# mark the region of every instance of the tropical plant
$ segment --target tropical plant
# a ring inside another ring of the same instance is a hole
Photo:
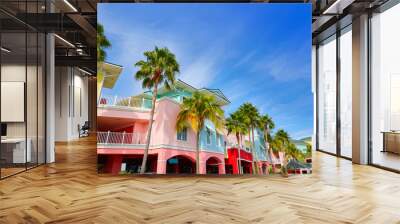
[[[253,104],[249,103],[245,103],[240,106],[238,110],[241,115],[243,116],[244,122],[247,125],[249,132],[248,131],[249,136],[249,141],[251,141],[251,150],[253,157],[254,162],[252,164],[252,168],[255,172],[260,173],[258,168],[258,164],[256,167],[254,163],[258,162],[258,159],[256,155],[254,147],[255,145],[254,135],[254,131],[259,125],[260,115],[258,110]]]
[[[312,145],[308,143],[306,143],[306,150],[305,157],[307,157],[308,158],[312,156]]]
[[[264,139],[266,154],[270,156],[272,158],[271,156],[273,152],[272,153],[272,148],[271,146],[272,142],[272,138],[271,131],[275,128],[275,124],[271,117],[267,114],[260,116],[259,124],[259,128],[263,130],[264,135]],[[272,169],[274,173],[275,171],[275,166],[276,165],[272,164]]]
[[[136,73],[134,77],[138,80],[142,80],[142,87],[148,89],[152,90],[152,106],[150,114],[149,124],[147,134],[146,145],[142,162],[140,173],[142,174],[145,172],[149,148],[150,144],[153,121],[156,104],[157,94],[159,85],[163,85],[167,89],[171,89],[175,82],[175,77],[179,71],[179,65],[176,59],[174,54],[170,52],[168,48],[161,48],[155,47],[154,51],[148,51],[144,52],[145,60],[140,60],[134,65],[140,68]]]
[[[240,156],[241,145],[242,135],[246,133],[247,131],[247,127],[245,123],[244,124],[244,119],[242,115],[237,111],[233,113],[226,119],[225,126],[228,132],[228,135],[232,133],[236,136],[237,143],[238,147],[239,165],[239,173],[240,175],[242,171],[241,162],[241,154]]]
[[[280,128],[275,135],[274,139],[274,143],[273,147],[277,147],[279,151],[283,152],[284,156],[284,158],[282,168],[282,175],[287,176],[287,165],[289,161],[293,159],[300,162],[301,163],[304,161],[306,154],[301,151],[297,147],[293,142],[291,142],[290,138],[287,132],[281,129]]]
[[[299,161],[303,161],[304,159],[304,155],[296,146],[296,145],[291,142],[288,144],[287,151],[286,155],[289,160],[291,159],[295,159]]]
[[[217,130],[223,127],[224,123],[224,113],[222,109],[220,104],[218,104],[214,95],[202,93],[203,92],[195,91],[191,97],[184,99],[180,107],[180,111],[177,117],[176,127],[177,131],[181,131],[185,128],[190,127],[196,134],[196,173],[199,174],[200,173],[200,169],[199,165],[200,161],[199,157],[200,149],[200,135],[201,131],[205,126],[206,119],[212,122]]]
[[[266,143],[271,143],[272,140],[271,131],[275,128],[275,124],[271,117],[267,114],[263,115],[262,115],[259,120],[259,128],[263,130],[264,132],[264,139]],[[265,148],[270,148],[269,146]]]
[[[97,24],[97,61],[100,62],[104,62],[106,55],[105,48],[107,48],[111,47],[111,43],[110,42],[107,38],[104,33],[104,28],[101,24]]]
[[[273,145],[278,151],[283,152],[284,156],[283,163],[281,169],[281,171],[282,175],[287,176],[287,170],[288,158],[290,149],[289,144],[290,146],[290,138],[287,132],[282,129],[279,129],[275,134],[273,142]]]

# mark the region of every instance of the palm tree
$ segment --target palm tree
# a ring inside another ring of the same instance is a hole
[[[247,128],[244,122],[243,116],[237,111],[233,113],[226,119],[225,126],[228,132],[228,135],[232,133],[234,133],[235,134],[238,146],[239,167],[239,174],[243,173],[242,172],[241,161],[240,149],[241,151],[241,137],[243,133],[246,133],[247,129]]]
[[[271,117],[267,114],[266,114],[260,117],[260,119],[259,128],[263,130],[266,153],[270,155],[272,154],[271,147],[272,138],[271,134],[271,130],[275,128],[275,125]],[[273,164],[273,166],[273,171],[275,168]]]
[[[242,115],[244,119],[244,121],[248,128],[249,132],[249,141],[251,141],[251,151],[254,159],[252,160],[256,160],[252,163],[252,168],[255,172],[259,173],[258,167],[259,166],[255,166],[255,161],[258,161],[254,148],[255,144],[254,135],[254,129],[258,127],[259,123],[260,115],[258,110],[253,104],[249,103],[243,103],[239,108],[239,110]],[[255,168],[257,167],[257,171]],[[251,132],[251,137],[250,135]]]
[[[191,97],[184,99],[181,105],[180,111],[177,117],[176,127],[177,131],[181,131],[187,127],[191,127],[196,134],[196,173],[199,174],[200,172],[199,162],[200,144],[200,133],[203,129],[205,125],[205,121],[208,120],[212,122],[217,129],[223,128],[224,120],[224,113],[222,109],[220,104],[218,104],[214,96],[209,94],[205,94],[198,91],[195,91]]]
[[[179,71],[179,65],[176,59],[174,54],[170,52],[167,48],[161,48],[155,47],[154,51],[147,51],[143,53],[147,60],[140,60],[134,65],[140,68],[136,73],[134,77],[138,80],[142,80],[142,87],[152,90],[153,95],[152,98],[152,106],[151,110],[147,135],[146,145],[145,149],[141,168],[140,173],[143,174],[146,169],[146,165],[151,137],[152,128],[155,109],[155,104],[157,97],[157,93],[159,85],[163,85],[167,89],[171,89],[175,82],[175,77]]]
[[[312,148],[311,144],[307,143],[306,144],[306,150],[305,157],[307,157],[308,158],[312,156]]]
[[[290,159],[294,159],[299,161],[303,161],[304,159],[304,154],[298,149],[296,145],[291,142],[290,142],[288,146],[287,158],[290,160]]]
[[[105,49],[111,47],[111,43],[110,42],[107,38],[104,33],[104,28],[101,24],[97,24],[97,65],[98,69],[97,80],[97,84],[98,92],[97,90],[98,99],[100,96],[100,92],[103,84],[104,78],[102,67],[103,62],[105,61],[106,55]]]
[[[106,55],[105,48],[107,48],[111,47],[111,43],[110,42],[107,38],[104,33],[104,28],[101,24],[97,24],[97,61],[100,62],[104,62]]]
[[[278,150],[284,153],[284,160],[282,165],[281,172],[283,176],[287,176],[287,169],[288,157],[293,154],[291,154],[290,138],[287,132],[282,129],[279,129],[276,133],[274,139],[274,146],[277,147]]]

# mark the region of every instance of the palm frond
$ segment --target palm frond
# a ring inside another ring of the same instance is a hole
[[[96,38],[97,46],[97,60],[98,62],[102,62],[105,61],[106,55],[106,53],[105,49],[111,47],[111,43],[110,42],[107,38],[104,33],[104,28],[101,24],[97,24],[97,34]]]
[[[168,50],[168,48],[160,48],[156,46],[153,51],[148,51],[144,52],[145,60],[141,60],[135,63],[135,66],[139,68],[135,75],[136,80],[137,79],[147,83],[142,83],[143,88],[153,87],[157,87],[162,84],[168,89],[171,89],[175,82],[176,76],[179,72],[179,65],[176,60],[175,55]]]

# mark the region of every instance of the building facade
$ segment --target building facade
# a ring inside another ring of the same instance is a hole
[[[117,174],[121,172],[135,173],[139,171],[144,151],[150,116],[152,93],[148,91],[136,96],[124,98],[101,96],[98,105],[98,142],[97,151],[102,172]],[[195,90],[214,95],[218,102],[222,107],[230,103],[220,90],[203,88],[199,90],[178,79],[173,90],[161,88],[157,97],[155,114],[150,145],[147,169],[156,174],[179,173],[195,173],[196,167],[196,133],[188,127],[181,132],[176,132],[176,124],[177,116],[180,110],[180,105],[185,97],[190,97]],[[233,174],[238,174],[237,165],[239,158],[229,158],[235,144],[231,136],[227,136],[226,131],[216,129],[212,122],[207,120],[203,129],[200,133],[200,174],[226,174],[226,166],[232,167],[232,162],[235,168],[229,171]],[[256,129],[255,136],[254,159],[250,155],[241,159],[250,162],[257,161],[260,167],[264,166],[264,173],[267,173],[268,159],[262,131]],[[250,154],[250,148],[242,149],[243,155]],[[247,172],[252,173],[251,168]]]

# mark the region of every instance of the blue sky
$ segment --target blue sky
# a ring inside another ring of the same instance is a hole
[[[309,4],[131,4],[98,4],[98,22],[104,25],[106,37],[112,42],[112,48],[107,49],[107,61],[124,66],[123,72],[112,90],[104,90],[102,94],[124,96],[134,95],[143,91],[140,83],[134,79],[134,74],[137,70],[133,64],[139,60],[144,59],[143,52],[154,49],[154,46],[167,47],[175,54],[182,70],[178,78],[196,87],[218,88],[233,102],[225,108],[227,116],[245,102],[250,102],[256,105],[262,113],[268,113],[276,123],[276,127],[286,129],[294,139],[312,135],[313,105],[311,89],[311,8]]]

